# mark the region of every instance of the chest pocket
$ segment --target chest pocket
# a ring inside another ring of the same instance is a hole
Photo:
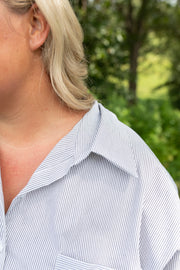
[[[90,264],[82,261],[77,260],[67,256],[60,254],[57,256],[56,263],[54,270],[114,270],[114,269],[103,266],[98,265],[94,264]]]

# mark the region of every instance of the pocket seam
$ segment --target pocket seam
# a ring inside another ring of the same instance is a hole
[[[115,269],[100,265],[86,262],[64,255],[60,253],[60,254],[57,255],[56,260],[55,266],[54,270],[115,270]]]

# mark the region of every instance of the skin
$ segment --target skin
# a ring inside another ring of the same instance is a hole
[[[33,6],[25,15],[18,15],[8,10],[1,0],[0,5],[0,60],[0,156],[1,175],[3,188],[5,208],[6,213],[13,199],[21,190],[26,185],[33,173],[57,142],[69,132],[73,127],[84,115],[86,111],[75,112],[70,110],[64,106],[56,95],[53,90],[48,76],[44,70],[41,55],[40,46],[46,41],[49,31],[49,27],[44,17],[37,8],[35,13]]]

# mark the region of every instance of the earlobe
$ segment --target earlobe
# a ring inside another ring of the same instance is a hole
[[[30,22],[29,37],[29,41],[30,49],[33,51],[38,50],[45,42],[48,36],[50,29],[50,28],[45,18],[41,12],[37,7],[32,7],[30,12]]]

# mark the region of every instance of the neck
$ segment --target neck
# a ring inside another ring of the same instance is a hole
[[[80,119],[85,114],[82,112],[78,113],[74,113],[66,108],[61,102],[53,90],[47,74],[44,72],[41,77],[41,81],[39,83],[39,77],[34,77],[28,85],[23,85],[21,88],[13,89],[13,95],[7,99],[1,100],[2,107],[0,103],[0,148],[4,145],[15,147],[30,147],[55,136],[63,137]]]

